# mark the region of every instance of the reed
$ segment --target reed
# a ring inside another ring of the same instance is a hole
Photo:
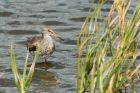
[[[103,14],[101,10],[106,0],[99,0],[97,4],[96,3],[96,7],[94,3],[94,10],[91,8],[93,8],[93,4],[91,4],[90,9],[87,15],[86,19],[81,28],[81,30],[77,39],[78,54],[77,63],[77,80],[76,85],[77,87],[76,92],[79,93],[83,93],[87,91],[91,93],[119,93],[126,92],[126,89],[129,85],[129,90],[133,93],[135,93],[135,87],[134,89],[135,84],[139,78],[139,70],[140,66],[139,63],[136,67],[137,62],[136,60],[139,55],[140,57],[140,53],[137,46],[138,44],[140,31],[138,28],[140,25],[140,5],[136,6],[135,10],[132,16],[131,17],[127,17],[127,13],[131,3],[131,0],[114,0],[114,2],[107,17],[106,17],[102,23],[101,23],[96,20],[103,18],[101,14]],[[116,13],[115,17],[113,14]]]
[[[29,71],[27,67],[28,63],[28,59],[29,55],[28,50],[25,58],[25,60],[23,69],[23,73],[21,73],[23,74],[19,73],[17,64],[16,59],[15,53],[11,44],[10,53],[10,58],[12,71],[14,75],[15,84],[17,88],[19,93],[29,93],[30,88],[32,79],[34,73],[35,63],[38,57],[39,51],[36,52],[31,65],[29,69]]]

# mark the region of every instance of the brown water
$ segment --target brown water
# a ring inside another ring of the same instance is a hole
[[[26,43],[27,37],[28,37],[40,34],[42,29],[45,25],[52,25],[55,31],[59,33],[62,38],[66,40],[63,41],[65,42],[59,41],[56,42],[56,50],[52,56],[48,60],[48,67],[47,71],[45,71],[44,66],[43,59],[40,58],[37,62],[35,70],[35,75],[34,75],[32,84],[31,89],[31,93],[75,93],[76,61],[76,36],[77,36],[83,21],[89,8],[90,2],[89,0],[0,0],[0,93],[17,93],[17,91],[13,82],[13,75],[11,71],[9,53],[8,53],[10,46],[11,42],[14,42],[15,50],[17,56],[18,66],[18,67],[21,72],[24,62],[24,57],[26,53]],[[103,16],[106,16],[109,11],[110,6],[111,7],[112,2],[113,1],[109,0],[102,10],[103,12]],[[133,2],[129,12],[130,16],[133,12],[133,8],[134,9],[137,3],[137,0],[132,0]],[[104,20],[98,20],[101,22]],[[31,63],[31,59],[30,57],[30,61]]]

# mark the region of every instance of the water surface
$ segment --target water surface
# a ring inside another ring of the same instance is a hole
[[[15,87],[13,79],[13,75],[11,71],[9,54],[9,50],[11,42],[15,43],[14,44],[14,49],[16,53],[17,57],[19,71],[22,71],[22,67],[24,63],[24,57],[26,53],[26,43],[27,37],[35,36],[40,34],[42,30],[45,25],[51,25],[55,31],[59,33],[62,38],[66,40],[62,41],[57,41],[56,44],[56,50],[52,56],[48,59],[48,64],[47,71],[45,71],[44,66],[44,60],[40,58],[37,62],[33,79],[33,82],[31,88],[31,93],[75,93],[76,61],[76,37],[85,18],[86,14],[88,11],[90,3],[90,0],[0,0],[0,65],[0,93],[17,93],[17,91]],[[109,0],[103,8],[102,10],[103,12],[102,16],[106,17],[108,13],[112,3],[113,3],[112,0]],[[128,14],[132,14],[136,4],[137,4],[137,0],[133,0],[133,2],[130,9]],[[100,19],[98,20],[101,22],[104,20]],[[30,57],[30,61],[31,63],[31,59]]]

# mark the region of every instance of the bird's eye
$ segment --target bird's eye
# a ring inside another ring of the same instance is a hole
[[[51,30],[48,30],[48,32],[51,32]]]
[[[48,32],[53,34],[55,33],[51,30],[47,30],[50,31]]]

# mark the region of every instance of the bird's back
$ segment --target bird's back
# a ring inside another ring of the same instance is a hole
[[[34,36],[36,37],[28,38],[27,43],[27,50],[29,50],[29,52],[34,51],[38,50],[37,49],[37,44],[42,41],[42,37],[40,36]]]
[[[46,57],[47,59],[50,55],[51,56],[55,49],[55,45],[52,38],[49,36],[45,37],[39,36],[35,36],[37,37],[28,38],[27,43],[27,49],[30,51],[28,52],[33,52],[36,51],[40,46],[41,51],[40,49],[40,55]]]

